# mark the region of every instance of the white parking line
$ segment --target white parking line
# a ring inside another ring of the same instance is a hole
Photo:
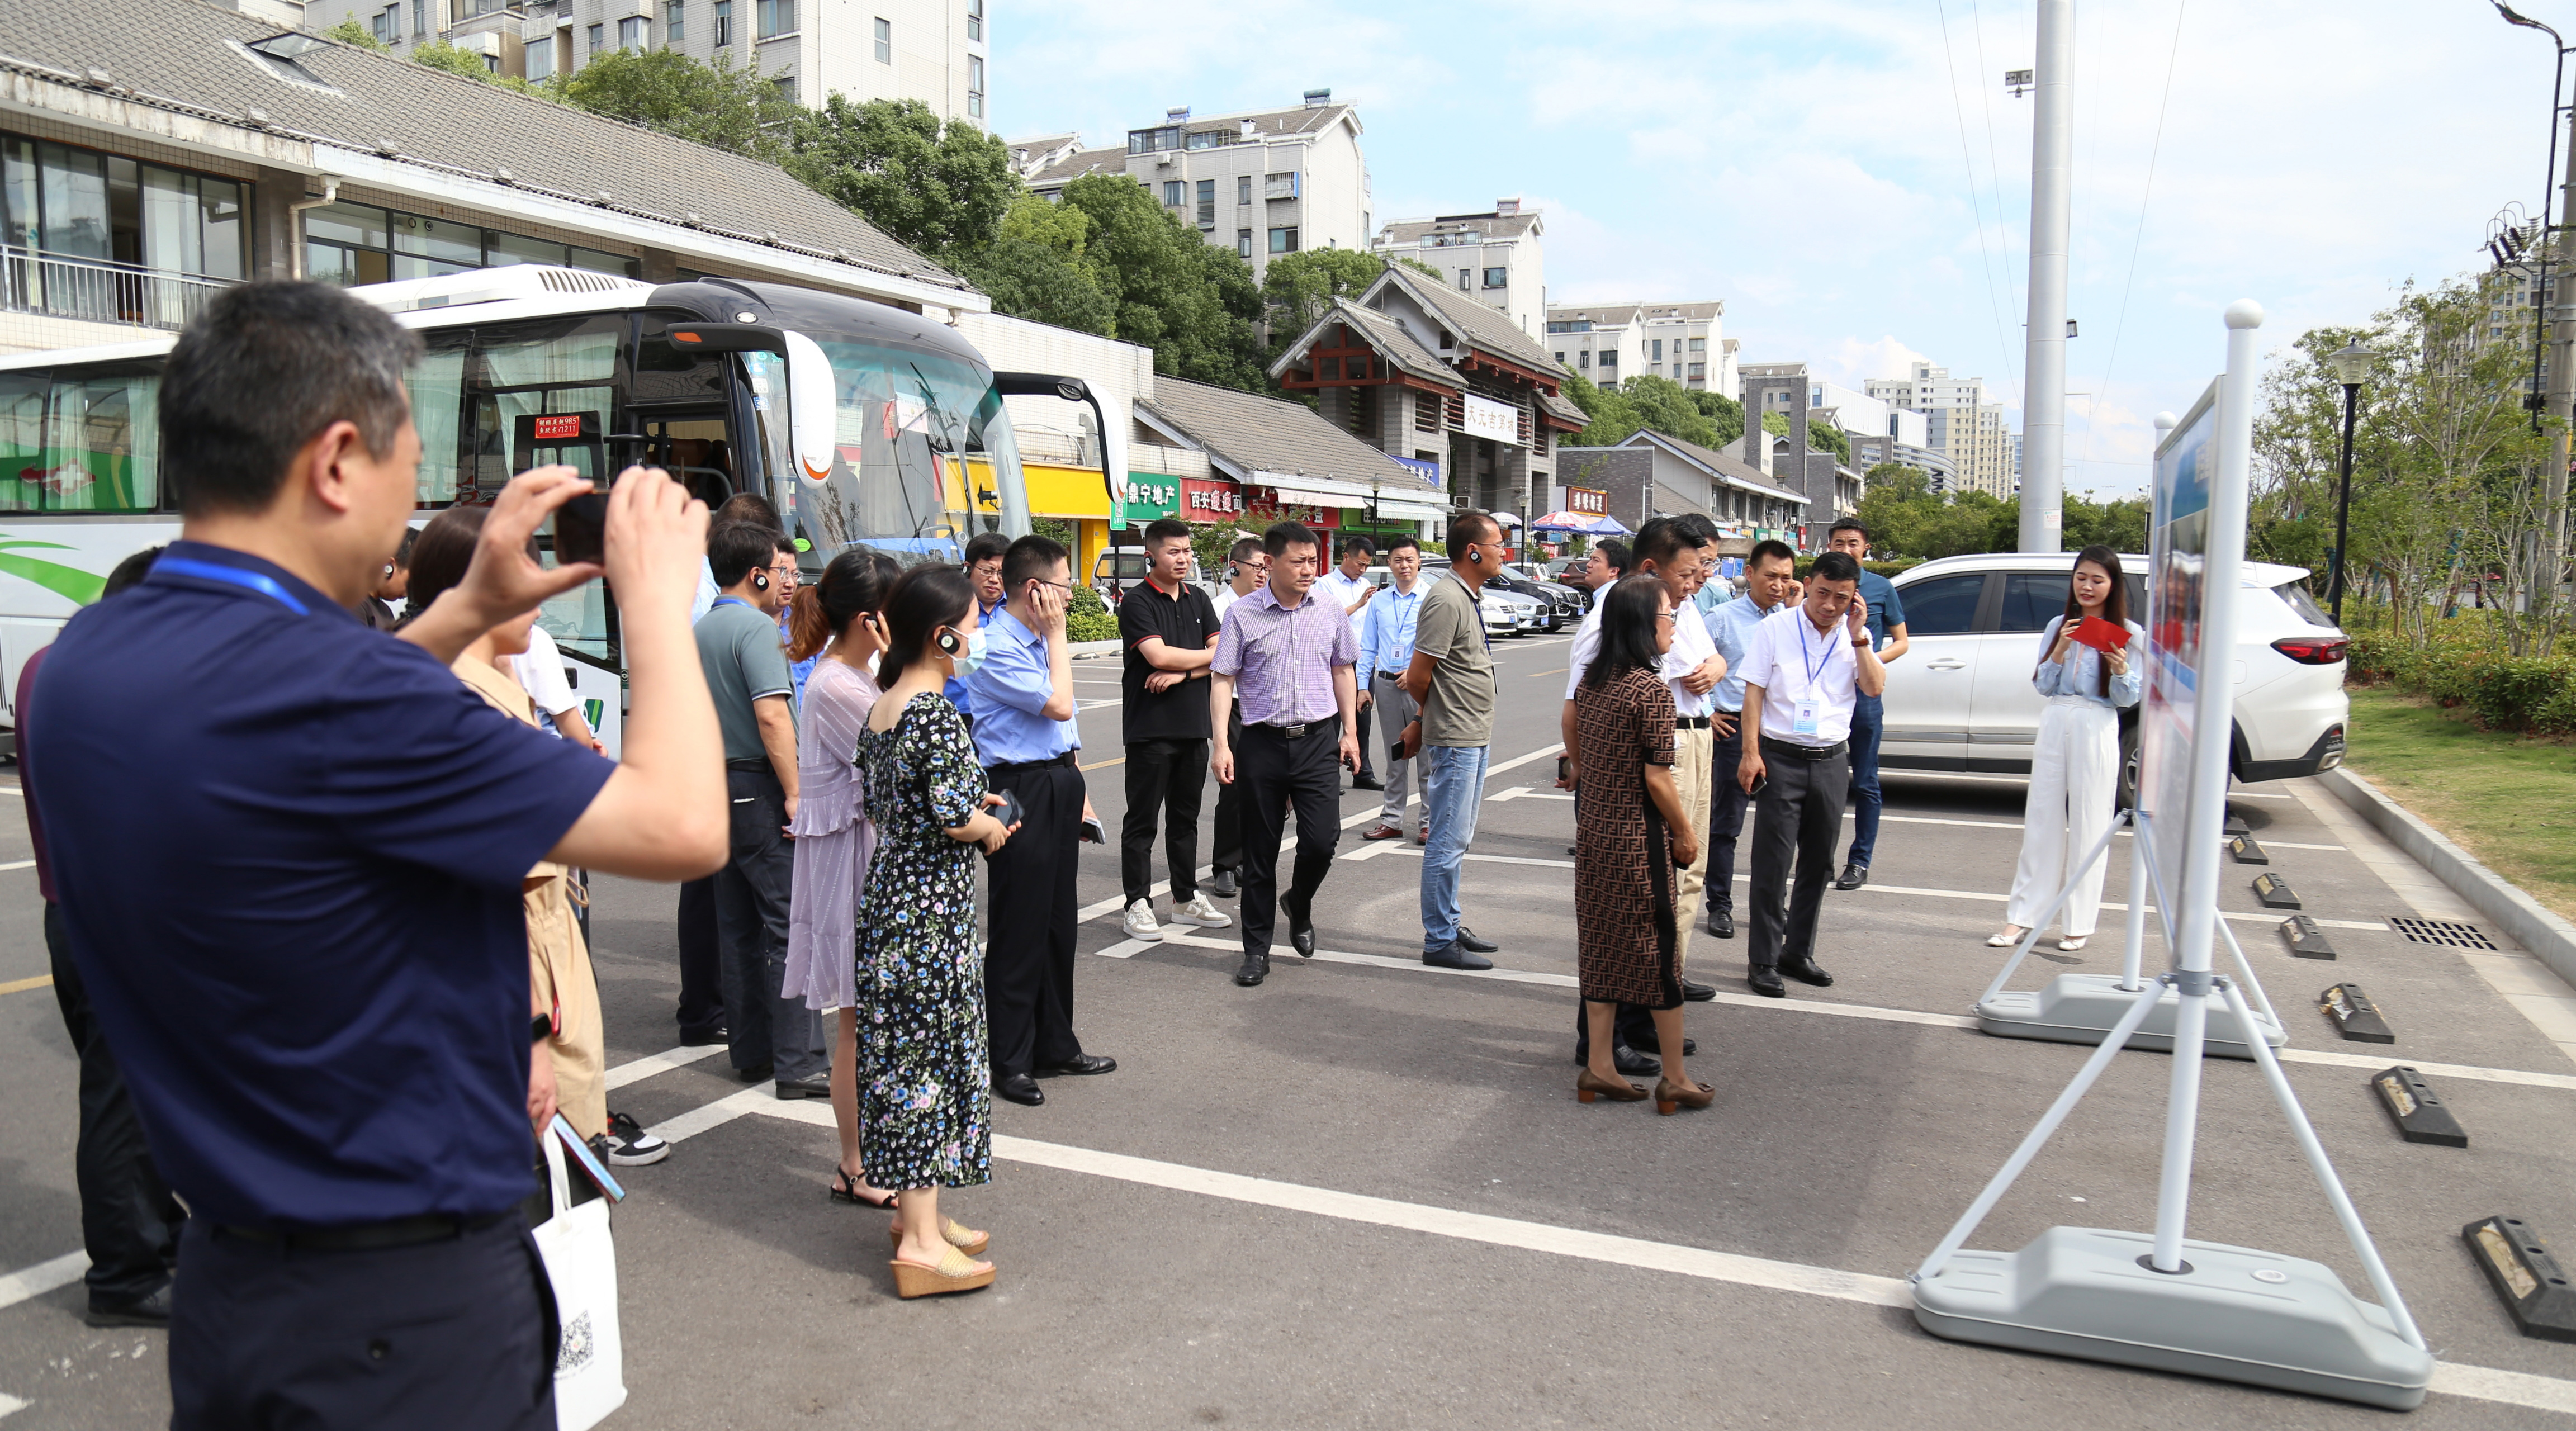
[[[650,1055],[607,1069],[605,1075],[605,1087],[616,1089],[663,1072],[727,1052],[726,1044],[718,1043],[712,1045],[676,1047],[657,1054]]]
[[[74,1251],[18,1271],[0,1276],[0,1309],[50,1292],[80,1279],[91,1264],[85,1251]]]
[[[1299,1184],[995,1133],[990,1141],[994,1159],[1356,1223],[1753,1288],[1886,1308],[1911,1308],[1911,1291],[1902,1279],[1534,1222]],[[2437,1361],[2432,1390],[2442,1394],[2544,1410],[2576,1412],[2576,1381]],[[676,1137],[667,1125],[654,1131],[671,1142],[752,1111],[821,1129],[835,1126],[830,1108],[805,1100],[745,1105]],[[740,1094],[716,1106],[742,1105]]]

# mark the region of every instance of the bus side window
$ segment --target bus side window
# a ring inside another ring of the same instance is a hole
[[[531,414],[593,414],[601,433],[619,431],[631,371],[624,361],[626,321],[623,314],[489,326],[477,330],[468,383],[473,426],[468,445],[472,469],[457,478],[457,501],[493,501],[512,476],[512,441],[519,416]],[[567,448],[560,456],[578,469],[592,465],[589,451]],[[609,462],[633,458],[637,453],[610,451]],[[584,470],[594,481],[612,474]]]
[[[137,513],[160,510],[157,363],[123,362],[0,375],[0,511]]]

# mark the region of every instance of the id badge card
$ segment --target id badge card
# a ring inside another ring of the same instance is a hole
[[[1819,733],[1820,713],[1820,702],[1814,699],[1800,699],[1793,704],[1793,733],[1802,736],[1813,736]]]

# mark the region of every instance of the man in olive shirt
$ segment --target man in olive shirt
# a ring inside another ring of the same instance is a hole
[[[1402,741],[1405,755],[1420,754],[1428,830],[1421,888],[1425,964],[1462,970],[1489,970],[1496,945],[1479,939],[1460,922],[1459,883],[1463,857],[1474,835],[1488,757],[1497,693],[1494,665],[1481,614],[1481,584],[1509,557],[1498,523],[1482,512],[1464,512],[1453,518],[1447,539],[1452,568],[1424,595],[1417,619],[1413,657],[1401,683],[1422,709]]]
[[[718,718],[726,764],[730,819],[728,864],[713,877],[730,1061],[745,1083],[773,1077],[781,1099],[829,1097],[820,1019],[799,997],[782,997],[788,936],[793,853],[786,832],[798,800],[797,740],[792,703],[793,677],[775,624],[786,588],[769,574],[778,534],[764,525],[737,523],[718,528],[709,537],[709,566],[722,594],[693,628],[699,655]]]

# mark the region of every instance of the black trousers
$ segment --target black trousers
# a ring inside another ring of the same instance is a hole
[[[1241,811],[1242,785],[1238,782],[1220,786],[1211,831],[1213,848],[1210,863],[1215,870],[1232,872],[1240,870],[1243,850]],[[1241,751],[1244,728],[1238,701],[1229,712],[1229,745],[1233,750]]]
[[[448,1431],[554,1431],[553,1374],[559,1335],[552,1291],[525,1223],[515,1215],[462,1236],[397,1248],[349,1252],[288,1250],[223,1234],[193,1222],[185,1235],[186,1278],[176,1287],[168,1356],[174,1431],[243,1431],[247,1428],[365,1427],[375,1431]]]
[[[1199,816],[1211,745],[1206,739],[1156,740],[1127,742],[1125,774],[1126,809],[1121,829],[1121,873],[1123,893],[1129,903],[1148,898],[1152,849],[1159,814],[1163,827],[1172,901],[1178,906],[1195,899]]]
[[[731,1064],[740,1073],[771,1065],[775,1079],[784,1083],[826,1073],[829,1061],[819,1013],[807,1007],[801,995],[783,997],[793,865],[792,843],[785,835],[784,789],[773,769],[728,769],[730,860],[713,878]]]
[[[1014,794],[1022,807],[1022,827],[988,863],[990,921],[984,958],[991,1071],[995,1080],[1078,1058],[1083,1051],[1073,1028],[1073,983],[1076,954],[1076,879],[1079,830],[1086,785],[1077,769],[1070,764],[992,769],[992,788]]]
[[[105,1306],[148,1298],[171,1281],[180,1232],[187,1218],[158,1173],[128,1091],[87,999],[85,986],[69,950],[59,907],[49,901],[43,908],[42,923],[58,1003],[69,1040],[79,1060],[79,1124],[75,1160],[76,1181],[81,1201],[83,1244],[91,1263],[84,1278],[91,1301]]]
[[[1362,706],[1357,713],[1357,740],[1359,748],[1359,764],[1358,775],[1374,778],[1375,772],[1371,752],[1371,735],[1373,706]]]
[[[1328,873],[1338,839],[1341,788],[1337,749],[1337,719],[1311,723],[1303,736],[1290,740],[1273,727],[1246,725],[1236,749],[1235,788],[1240,789],[1245,819],[1242,876],[1243,946],[1247,953],[1267,954],[1271,946],[1276,908],[1284,905],[1294,922],[1309,922],[1313,898]],[[1298,838],[1292,880],[1285,891],[1278,889],[1277,866],[1288,810],[1294,806]]]
[[[679,885],[677,927],[680,985],[676,1017],[684,1038],[702,1037],[725,1025],[721,956],[716,917],[714,874]]]
[[[1847,750],[1817,761],[1775,751],[1778,742],[1764,740],[1762,746],[1768,781],[1759,795],[1751,861],[1749,965],[1763,971],[1813,957],[1820,907],[1832,877],[1850,776]],[[1795,891],[1788,890],[1794,862]]]
[[[1739,715],[1734,735],[1713,739],[1710,783],[1709,853],[1703,903],[1709,908],[1732,912],[1732,889],[1736,851],[1750,801],[1737,776],[1744,734]]]

